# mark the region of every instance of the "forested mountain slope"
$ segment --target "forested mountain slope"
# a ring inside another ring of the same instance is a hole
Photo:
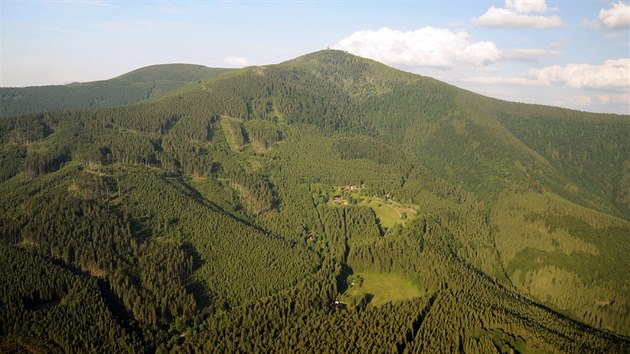
[[[100,107],[124,105],[151,98],[158,97],[170,91],[229,71],[229,69],[209,68],[204,66],[187,64],[165,64],[145,67],[109,80],[61,85],[39,86],[19,88],[13,87],[0,87],[0,115],[6,116],[36,112],[66,110],[87,109]]]
[[[306,351],[479,352],[626,352],[630,351],[629,252],[630,117],[587,113],[489,99],[431,79],[403,72],[339,51],[325,50],[276,65],[240,69],[181,88],[159,98],[129,106],[0,117],[0,194],[0,228],[3,275],[2,282],[0,348],[49,351],[302,352]],[[94,321],[98,328],[112,328],[108,337],[71,331],[85,321]],[[78,310],[78,293],[92,310]]]

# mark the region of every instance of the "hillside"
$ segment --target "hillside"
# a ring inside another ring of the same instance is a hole
[[[630,348],[630,264],[626,256],[630,251],[630,117],[591,113],[499,101],[339,51],[325,50],[272,66],[241,68],[176,90],[155,99],[127,106],[0,117],[0,225],[2,264],[4,293],[0,299],[0,349],[43,351],[303,352],[308,351],[362,352],[377,349],[398,352],[628,352]],[[88,320],[97,324],[84,331],[72,331]],[[90,309],[78,307],[80,298]],[[97,329],[110,328],[104,337]]]
[[[160,96],[170,91],[229,71],[229,69],[210,68],[198,65],[184,64],[166,64],[145,67],[109,80],[61,85],[41,86],[19,88],[5,87],[0,87],[0,116],[7,116],[37,112],[43,112],[84,109],[131,104],[143,100]]]

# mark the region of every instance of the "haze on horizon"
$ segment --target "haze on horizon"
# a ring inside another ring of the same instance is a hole
[[[249,1],[176,2],[82,1],[11,1],[0,2],[2,51],[0,87],[60,84],[108,79],[144,66],[162,63],[187,63],[218,67],[237,67],[278,63],[328,46],[382,62],[400,69],[432,77],[489,96],[515,101],[552,105],[588,111],[630,114],[630,4],[626,1],[584,1],[573,3],[565,1],[519,0],[464,2],[444,2],[410,1],[360,3],[352,1],[327,2]]]

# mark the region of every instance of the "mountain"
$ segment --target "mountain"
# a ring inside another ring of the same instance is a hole
[[[143,100],[157,97],[180,87],[227,72],[230,69],[209,68],[204,66],[187,64],[167,64],[163,65],[153,65],[139,69],[109,80],[61,85],[41,86],[19,88],[5,87],[0,88],[0,115],[6,116],[36,112],[85,109],[131,104]]]
[[[630,260],[630,117],[582,112],[496,100],[339,51],[325,49],[279,64],[230,71],[172,91],[158,98],[125,106],[0,117],[0,193],[1,279],[4,290],[0,303],[0,348],[8,350],[53,351],[268,352],[272,351],[519,352],[630,352]]]

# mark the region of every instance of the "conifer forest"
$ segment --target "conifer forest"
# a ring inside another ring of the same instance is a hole
[[[337,50],[323,50],[278,64],[237,69],[217,69],[181,64],[150,66],[108,81],[33,88],[0,88],[0,352],[13,353],[372,353],[630,353],[630,117],[511,102],[481,96],[428,77],[408,73]]]

